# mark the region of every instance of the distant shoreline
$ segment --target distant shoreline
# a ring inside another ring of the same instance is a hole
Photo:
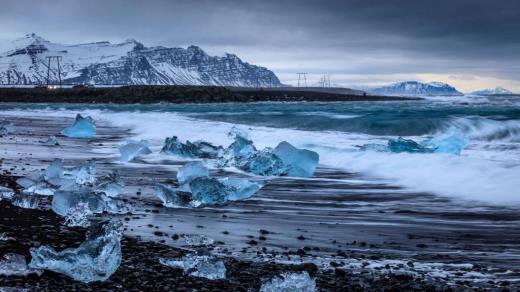
[[[329,89],[303,88],[254,88],[207,86],[194,86],[176,85],[166,86],[144,85],[109,87],[98,88],[84,87],[49,89],[45,88],[0,88],[0,102],[35,103],[104,103],[127,104],[139,103],[146,104],[163,102],[176,103],[199,103],[250,102],[277,101],[295,102],[302,101],[322,102],[343,101],[387,101],[420,100],[422,98],[387,96],[365,95],[344,93],[333,88]]]

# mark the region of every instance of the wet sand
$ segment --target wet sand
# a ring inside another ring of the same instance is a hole
[[[454,201],[424,193],[415,193],[381,181],[320,166],[314,178],[309,179],[253,177],[265,184],[264,188],[248,200],[232,202],[224,206],[195,209],[170,209],[163,207],[153,195],[153,186],[159,182],[174,182],[177,169],[187,162],[168,156],[156,155],[136,163],[122,163],[118,162],[117,147],[131,136],[131,131],[98,123],[98,135],[93,139],[73,139],[57,136],[61,145],[56,147],[43,146],[39,142],[51,135],[56,135],[73,121],[65,118],[0,116],[0,119],[12,121],[18,127],[17,134],[0,138],[0,154],[3,183],[12,182],[15,177],[46,168],[55,157],[64,159],[66,165],[76,165],[88,159],[96,159],[99,175],[117,169],[127,185],[124,197],[137,208],[133,215],[111,216],[121,218],[126,226],[124,249],[136,251],[143,246],[152,246],[153,254],[169,251],[180,252],[187,248],[182,240],[175,238],[183,234],[204,234],[215,239],[213,253],[247,266],[246,271],[267,275],[262,268],[271,271],[291,269],[296,265],[307,264],[318,279],[318,286],[324,290],[342,290],[362,287],[366,289],[398,283],[417,289],[452,287],[456,289],[475,287],[520,287],[520,214],[513,208],[485,206],[474,203]],[[229,274],[224,286],[211,286],[208,281],[184,276],[193,286],[186,282],[178,287],[206,287],[210,289],[239,290],[245,279],[249,286],[241,288],[258,288],[261,278],[230,278]],[[149,267],[150,271],[170,275],[172,281],[182,276],[181,272],[155,264]],[[66,247],[76,243],[62,240],[59,233],[43,243]],[[22,280],[0,277],[0,286],[10,286],[14,283],[29,283]],[[215,176],[245,176],[239,173],[213,170]],[[59,219],[49,211],[42,211],[51,221],[54,228]],[[110,284],[117,285],[119,272],[129,272],[122,266]],[[36,221],[42,216],[30,217],[31,210],[19,210],[20,214],[25,214]],[[38,231],[39,222],[22,227]],[[138,256],[128,259],[123,259],[136,264],[143,259]],[[47,271],[43,276],[56,277],[64,277]],[[388,276],[388,283],[377,282]],[[19,248],[19,252],[28,256],[28,250],[24,251]],[[406,280],[395,280],[400,277],[411,277]],[[192,281],[201,281],[199,286]],[[27,247],[31,242],[19,246]],[[361,287],[357,281],[365,282]]]

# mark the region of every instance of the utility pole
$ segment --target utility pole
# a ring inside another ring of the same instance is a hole
[[[61,56],[47,56],[48,62],[47,69],[47,87],[49,87],[50,83],[51,64],[51,62],[54,58],[56,60],[57,66],[57,77],[59,84],[60,88],[62,87],[61,70],[60,62],[62,58]]]
[[[302,87],[307,87],[307,74],[309,73],[304,72],[302,73],[297,73],[298,79],[298,83],[297,87],[301,87],[302,84],[304,86]]]

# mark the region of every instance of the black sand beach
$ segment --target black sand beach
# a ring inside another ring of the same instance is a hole
[[[170,209],[163,207],[153,195],[154,183],[174,181],[176,169],[186,162],[165,157],[159,161],[144,161],[134,164],[120,164],[113,150],[131,135],[129,129],[116,128],[104,123],[98,123],[98,133],[95,139],[71,139],[59,136],[60,147],[43,146],[39,143],[71,123],[71,119],[36,115],[31,117],[0,116],[16,124],[17,134],[0,137],[1,185],[19,190],[13,180],[33,170],[45,169],[54,158],[63,158],[67,164],[76,165],[88,159],[96,159],[99,174],[118,169],[127,186],[124,196],[137,209],[131,215],[101,215],[96,219],[120,218],[125,224],[125,236],[123,240],[123,261],[118,271],[107,282],[85,285],[58,274],[46,271],[42,276],[14,277],[0,276],[0,287],[23,287],[33,290],[102,290],[249,291],[258,289],[262,282],[283,271],[306,270],[315,278],[320,291],[410,291],[505,289],[517,290],[519,283],[510,280],[519,278],[518,259],[520,240],[520,215],[513,209],[484,206],[465,209],[461,203],[423,193],[408,192],[396,186],[368,179],[358,175],[320,166],[314,179],[279,178],[264,181],[265,187],[251,199],[209,208],[193,209]],[[85,229],[62,226],[62,219],[49,210],[48,202],[41,210],[22,209],[1,201],[0,230],[17,240],[0,242],[0,254],[19,253],[29,259],[29,247],[46,244],[59,249],[76,246],[84,239]],[[178,237],[183,234],[204,234],[215,239],[212,252],[224,258],[228,271],[226,280],[211,281],[183,275],[182,271],[163,266],[157,260],[164,255],[180,255],[188,249]],[[219,170],[213,175],[240,175]]]

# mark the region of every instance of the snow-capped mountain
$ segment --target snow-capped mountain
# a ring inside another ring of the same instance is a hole
[[[497,87],[494,89],[486,89],[478,91],[471,92],[470,94],[475,95],[493,95],[508,94],[512,94],[514,93],[502,87]]]
[[[412,96],[423,95],[462,95],[462,93],[458,91],[453,87],[447,84],[439,82],[422,83],[415,81],[405,81],[377,88],[370,91],[375,94],[388,95],[408,95]]]
[[[53,57],[49,66],[48,56],[60,56],[61,77],[64,84],[132,85],[137,84],[163,85],[168,84],[195,85],[250,86],[281,86],[280,81],[274,73],[266,68],[249,64],[240,60],[236,55],[228,54],[221,56],[210,56],[197,46],[191,46],[187,48],[146,47],[133,39],[117,44],[112,44],[108,42],[101,42],[73,45],[66,45],[53,43],[35,34],[29,34],[22,38],[14,41],[10,45],[11,49],[0,55],[0,84],[26,85],[45,84],[47,79],[48,70],[50,66],[50,78],[53,83],[58,79],[58,72],[57,59]]]

